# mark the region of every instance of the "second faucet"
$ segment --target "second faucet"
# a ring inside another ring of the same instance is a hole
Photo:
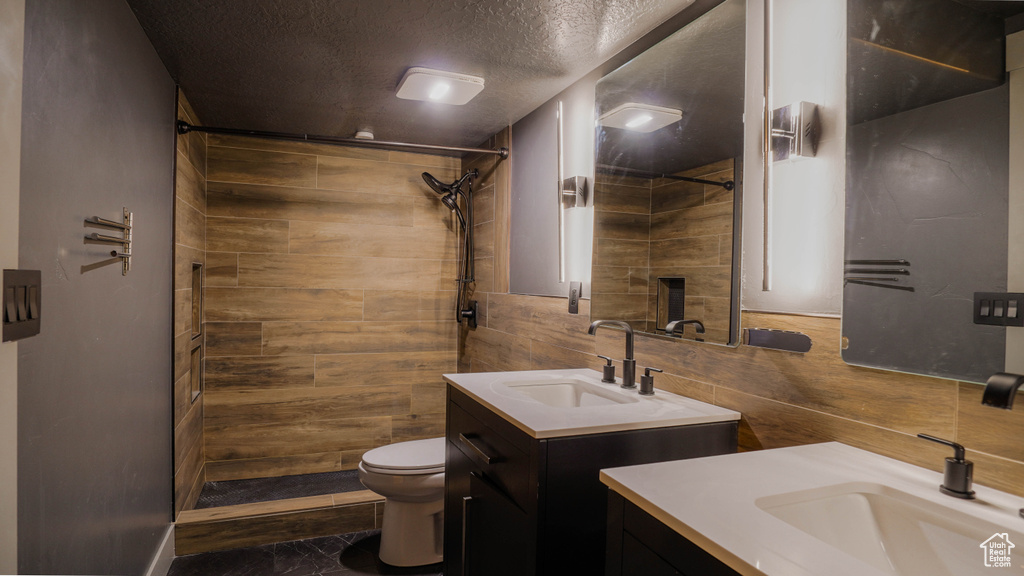
[[[625,356],[623,360],[623,374],[621,387],[631,389],[636,387],[635,380],[635,374],[636,362],[634,356],[634,335],[632,327],[626,322],[622,321],[608,320],[597,320],[592,322],[588,330],[588,334],[594,335],[599,327],[603,326],[620,328],[626,333],[625,350]]]

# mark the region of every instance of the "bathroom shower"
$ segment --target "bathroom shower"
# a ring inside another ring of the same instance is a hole
[[[473,228],[472,179],[479,176],[478,170],[474,169],[466,172],[462,177],[451,184],[444,184],[427,172],[422,173],[422,178],[431,189],[439,195],[441,202],[455,214],[462,230],[462,238],[458,258],[458,265],[456,319],[460,324],[464,318],[471,329],[476,327],[476,318],[477,302],[469,299],[469,284],[475,281]],[[459,205],[459,196],[464,200],[465,213]]]

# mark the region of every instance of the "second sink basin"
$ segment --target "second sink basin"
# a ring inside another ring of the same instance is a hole
[[[815,489],[763,497],[754,501],[757,507],[812,536],[869,564],[887,574],[898,575],[957,576],[986,573],[981,545],[992,538],[1024,542],[1024,538],[1001,527],[938,505],[884,485],[864,482],[854,482]]]
[[[582,408],[620,404],[634,403],[639,400],[635,397],[624,396],[613,391],[603,389],[598,385],[578,379],[565,379],[541,381],[533,380],[505,382],[506,386],[516,393],[526,396],[546,405],[559,408]]]

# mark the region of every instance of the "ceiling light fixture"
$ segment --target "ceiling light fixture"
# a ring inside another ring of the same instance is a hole
[[[449,92],[451,87],[450,84],[444,82],[438,81],[431,89],[428,96],[431,100],[438,100],[440,99]]]
[[[599,124],[605,127],[624,129],[644,133],[652,132],[679,121],[683,115],[681,110],[651,105],[630,102],[621,105],[604,114],[599,117]]]
[[[397,97],[404,99],[428,101],[456,105],[464,105],[484,89],[484,79],[479,77],[418,67],[413,67],[406,72],[399,84],[397,90]]]
[[[625,123],[625,128],[636,129],[644,125],[653,120],[652,116],[648,114],[642,114],[636,116],[631,120],[630,120]]]

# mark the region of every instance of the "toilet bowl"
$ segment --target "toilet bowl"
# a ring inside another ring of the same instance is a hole
[[[359,479],[365,487],[385,497],[385,504],[379,557],[382,562],[395,566],[418,566],[442,562],[445,446],[444,437],[424,440],[402,442],[376,448],[365,453],[359,466]]]

